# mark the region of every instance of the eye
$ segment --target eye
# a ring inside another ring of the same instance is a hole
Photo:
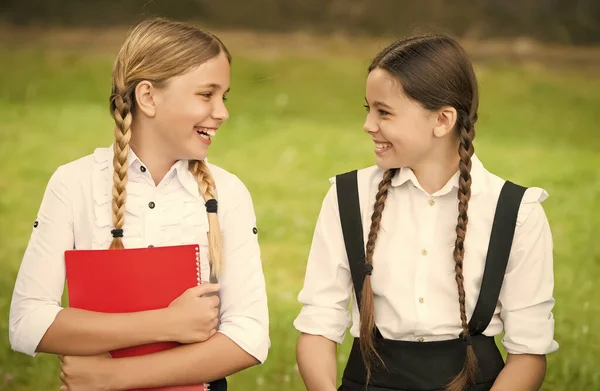
[[[223,101],[225,102],[229,99],[228,98],[225,94],[223,97]]]
[[[364,107],[367,113],[370,112],[370,108],[368,104],[365,104]]]
[[[199,95],[208,99],[210,99],[213,95],[213,93],[211,92],[207,92],[205,93],[200,93],[196,94]]]
[[[384,110],[380,110],[382,109],[378,110],[380,115],[381,116],[385,116],[389,114],[390,114],[390,113]]]

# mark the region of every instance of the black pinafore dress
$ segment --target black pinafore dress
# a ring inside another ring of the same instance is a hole
[[[359,339],[355,338],[349,358],[338,391],[441,391],[461,370],[465,360],[467,343],[471,343],[478,360],[478,372],[475,383],[467,391],[489,391],[505,364],[493,338],[482,334],[489,324],[494,314],[505,272],[513,239],[519,207],[526,188],[519,186],[507,181],[503,186],[496,208],[480,292],[475,308],[469,323],[470,338],[459,338],[451,340],[426,342],[401,341],[385,339],[376,327],[374,339],[375,348],[385,363],[385,369],[374,360],[369,384],[366,388],[366,369],[361,356]],[[365,274],[365,251],[358,193],[357,172],[353,171],[336,176],[336,184],[342,229],[357,302],[360,310],[360,300]]]

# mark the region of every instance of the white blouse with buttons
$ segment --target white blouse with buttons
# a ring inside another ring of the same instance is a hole
[[[112,148],[100,148],[90,155],[58,168],[50,179],[41,204],[36,222],[17,277],[10,310],[9,335],[12,349],[34,356],[38,344],[60,310],[65,280],[64,251],[70,249],[107,249],[112,239],[112,226],[111,198],[113,181]],[[221,305],[219,332],[225,334],[247,352],[262,362],[266,359],[269,346],[269,324],[266,291],[257,236],[256,221],[252,200],[248,190],[236,176],[212,164],[207,164],[216,182],[219,204],[218,214],[223,238],[224,271],[219,280]],[[210,274],[208,243],[208,221],[203,199],[199,193],[197,182],[189,170],[187,161],[176,162],[157,187],[145,166],[131,150],[129,160],[126,209],[123,240],[126,248],[133,248],[190,244],[199,244],[201,255],[201,274],[205,281]]]
[[[456,236],[458,172],[440,191],[430,195],[420,185],[412,170],[403,168],[393,179],[384,210],[373,259],[372,285],[375,297],[375,321],[383,336],[388,339],[414,341],[437,341],[457,338],[462,330],[461,325],[453,253]],[[551,231],[541,203],[548,195],[541,188],[529,188],[524,195],[519,211],[514,240],[501,292],[494,316],[484,335],[494,336],[504,331],[503,345],[509,353],[547,354],[559,348],[554,340],[553,297],[553,264]],[[359,337],[359,316],[354,298],[352,282],[340,224],[336,188],[333,184],[325,198],[317,223],[309,256],[304,285],[298,297],[303,306],[294,324],[299,331],[325,337],[338,343],[342,343],[348,326],[352,336]],[[488,172],[475,155],[472,160],[472,194],[468,209],[468,224],[465,245],[464,272],[467,318],[471,315],[478,298],[496,205],[504,180]],[[359,170],[358,178],[364,241],[366,245],[376,194],[384,171],[376,167]]]

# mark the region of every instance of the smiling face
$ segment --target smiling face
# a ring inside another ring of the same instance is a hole
[[[229,116],[225,103],[226,97],[230,84],[230,64],[225,54],[221,53],[216,57],[181,75],[170,78],[164,87],[154,91],[153,96],[155,114],[152,121],[152,126],[156,141],[160,144],[162,150],[174,160],[186,159],[203,160],[207,155],[208,147],[220,126]]]
[[[437,125],[437,113],[425,109],[422,105],[406,96],[398,80],[393,77],[389,72],[380,68],[376,68],[369,73],[366,85],[366,105],[368,112],[364,125],[364,129],[372,138],[375,144],[374,149],[378,166],[385,169],[403,167],[411,167],[415,164],[426,159],[431,152],[436,138],[434,131]]]

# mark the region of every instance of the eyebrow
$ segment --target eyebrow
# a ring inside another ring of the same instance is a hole
[[[381,101],[375,101],[374,100],[373,105],[382,107],[390,109],[394,109],[392,107]],[[365,98],[365,102],[368,104],[366,97]]]
[[[213,88],[217,89],[222,88],[219,84],[213,83],[209,83],[211,84],[199,85],[198,88]],[[227,93],[230,91],[230,87],[224,92]]]

